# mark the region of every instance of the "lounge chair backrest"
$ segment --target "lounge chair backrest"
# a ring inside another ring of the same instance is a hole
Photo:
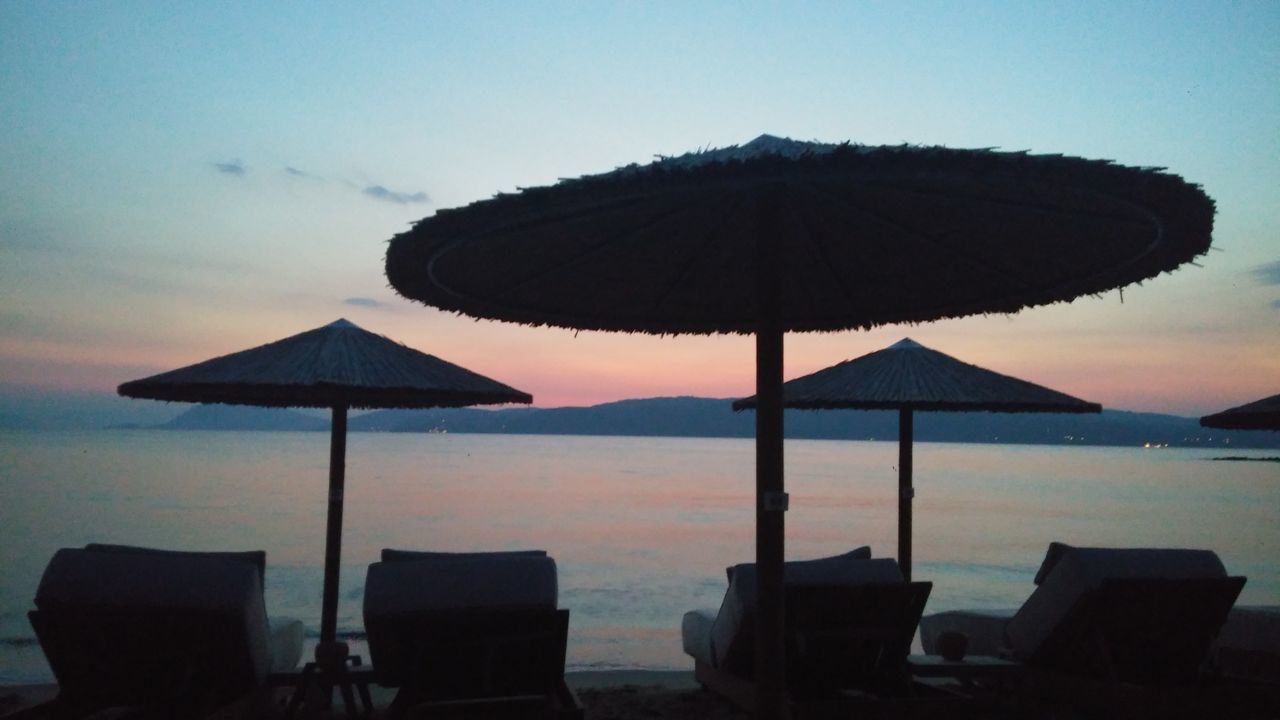
[[[389,683],[398,682],[408,671],[409,665],[424,661],[415,645],[415,629],[432,626],[435,618],[475,616],[489,610],[498,615],[505,613],[530,613],[553,616],[557,607],[558,583],[555,560],[544,555],[526,554],[498,554],[419,560],[400,560],[374,563],[368,568],[364,600],[364,618],[371,658],[376,672]]]
[[[1280,688],[1280,606],[1236,606],[1231,611],[1215,642],[1214,653],[1214,663],[1225,675],[1269,683]]]
[[[915,633],[932,587],[929,582],[893,582],[857,586],[787,585],[785,601],[788,684],[797,695],[834,689],[905,690],[910,683],[910,673],[906,662]]]
[[[59,549],[45,570],[35,598],[36,609],[29,616],[64,695],[78,702],[128,705],[186,699],[199,694],[201,701],[229,701],[262,683],[270,669],[269,631],[259,574],[253,564],[239,559],[180,553],[98,551],[83,549]]]
[[[527,557],[532,556],[543,557],[547,554],[545,550],[518,550],[475,552],[449,552],[401,550],[388,548],[381,551],[381,561],[386,562],[398,562],[422,560],[453,559],[480,559],[500,557]]]
[[[157,554],[178,557],[205,557],[239,561],[248,563],[254,566],[258,571],[260,584],[265,588],[266,551],[184,551],[161,549],[114,544],[96,543],[90,543],[85,546],[85,550],[96,552],[129,553]]]
[[[799,561],[789,561],[784,564],[789,577],[798,577],[802,576],[811,577],[833,572],[837,573],[850,560],[867,560],[872,559],[871,546],[863,546],[839,555],[823,558]],[[748,567],[754,568],[755,563],[743,563],[726,568],[727,581],[732,583],[735,571],[739,568]]]
[[[716,667],[745,676],[750,675],[754,654],[754,610],[756,606],[756,583],[757,573],[754,564],[743,564],[735,567],[730,584],[711,630],[711,648]],[[897,562],[892,559],[859,559],[840,556],[819,561],[788,562],[784,566],[784,583],[789,586],[808,585],[855,587],[877,584],[902,583],[903,577]]]
[[[546,695],[563,682],[569,611],[564,609],[507,607],[448,610],[402,618],[396,625],[395,645],[378,644],[370,633],[370,650],[377,682],[386,687],[412,687],[408,695],[422,701],[490,698],[518,695]]]
[[[1049,546],[1044,559],[1032,582],[1037,586],[1041,585],[1045,579],[1063,556],[1068,552],[1077,548],[1066,544],[1058,542],[1051,542]]]
[[[1088,633],[1087,618],[1081,619],[1082,614],[1104,612],[1106,608],[1098,605],[1096,599],[1105,585],[1114,598],[1112,602],[1141,603],[1143,598],[1135,594],[1134,587],[1146,588],[1152,610],[1169,599],[1158,596],[1175,590],[1177,581],[1223,580],[1227,572],[1215,553],[1204,550],[1069,548],[1062,552],[1040,584],[1010,621],[1006,629],[1006,639],[1016,659],[1031,661],[1053,648],[1046,648],[1046,643],[1056,637],[1052,644],[1061,645],[1064,632],[1078,626]],[[1209,638],[1216,631],[1215,627],[1203,630]],[[1189,588],[1200,587],[1195,582]],[[1127,581],[1129,589],[1122,587]]]
[[[551,557],[528,555],[496,555],[481,557],[459,557],[412,561],[404,560],[374,563],[368,569],[364,600],[365,615],[381,616],[423,611],[505,606],[556,608],[558,596],[558,582],[555,561]]]

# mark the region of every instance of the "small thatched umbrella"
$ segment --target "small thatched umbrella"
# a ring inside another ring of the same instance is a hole
[[[1228,429],[1280,430],[1280,394],[1278,394],[1200,418],[1200,425],[1206,427]]]
[[[912,479],[913,411],[968,411],[1017,412],[1098,413],[1101,406],[1031,383],[966,363],[906,338],[889,347],[786,382],[782,385],[783,406],[802,409],[853,409],[874,410],[895,409],[899,410],[899,495],[898,561],[907,579],[911,578],[912,556]],[[755,396],[734,402],[734,410],[755,409]]]
[[[398,293],[426,304],[478,317],[570,328],[665,334],[753,333],[757,339],[757,593],[756,710],[764,717],[780,716],[784,692],[783,567],[782,357],[784,332],[849,329],[1022,309],[1102,292],[1164,273],[1208,251],[1214,204],[1199,188],[1163,171],[1060,156],[924,147],[871,147],[797,142],[764,135],[745,146],[690,154],[505,195],[433,215],[392,240],[387,253],[387,276]]]
[[[321,634],[316,656],[323,666],[346,661],[346,646],[335,641],[341,541],[347,417],[348,408],[420,408],[532,402],[530,395],[428,354],[420,352],[343,320],[267,344],[118,386],[120,396],[172,401],[279,407],[332,408],[330,471]]]

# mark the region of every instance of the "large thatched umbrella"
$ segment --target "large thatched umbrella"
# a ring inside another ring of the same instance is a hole
[[[912,566],[913,434],[913,413],[917,411],[954,411],[1098,413],[1101,406],[1031,383],[966,363],[905,338],[889,347],[786,382],[782,385],[783,406],[802,409],[853,409],[874,410],[897,409],[899,413],[899,495],[898,562],[909,581]],[[734,402],[734,410],[756,408],[755,396]]]
[[[805,143],[763,136],[745,146],[690,154],[505,195],[435,214],[390,241],[386,275],[400,294],[430,305],[478,317],[569,328],[669,334],[750,333],[757,337],[757,502],[758,624],[756,662],[757,710],[765,718],[781,715],[784,684],[782,590],[783,535],[782,384],[783,334],[788,331],[839,330],[1021,309],[1101,292],[1158,275],[1208,251],[1214,204],[1200,189],[1167,172],[1068,157],[901,146],[883,147]]]
[[[320,645],[316,652],[321,663],[346,661],[346,646],[336,642],[336,620],[341,541],[347,417],[348,408],[406,408],[457,407],[482,404],[531,403],[532,396],[428,354],[420,352],[342,320],[271,343],[118,386],[119,395],[158,400],[279,407],[332,408],[329,493]]]
[[[1200,426],[1224,429],[1247,429],[1280,430],[1280,394],[1278,394],[1200,418]]]

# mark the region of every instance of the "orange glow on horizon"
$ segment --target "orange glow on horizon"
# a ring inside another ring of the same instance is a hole
[[[1189,416],[1208,413],[1276,392],[1280,361],[1269,346],[1243,342],[1214,347],[1175,336],[1121,344],[1087,336],[1047,344],[998,327],[1008,321],[980,319],[924,326],[880,328],[872,331],[787,336],[785,378],[793,378],[882,348],[907,336],[959,359],[1101,404],[1108,409],[1160,412]],[[356,324],[533,394],[536,407],[586,406],[631,398],[686,395],[719,398],[741,397],[755,393],[754,348],[751,337],[731,336],[662,337],[556,330],[447,318],[445,323],[387,323],[361,318]],[[52,389],[112,393],[120,383],[285,337],[324,324],[316,322],[266,335],[271,329],[235,327],[234,337],[200,333],[197,344],[168,346],[0,339],[0,365],[7,383]],[[380,326],[399,325],[394,331]]]
[[[533,394],[535,407],[587,406],[626,399],[663,396],[744,397],[755,392],[754,341],[750,335],[662,336],[567,330],[470,319],[400,300],[393,306],[374,308],[346,306],[302,313],[279,307],[254,315],[215,314],[198,325],[180,322],[181,308],[160,309],[146,323],[127,317],[82,339],[75,327],[41,338],[0,336],[0,376],[5,384],[61,390],[112,393],[120,383],[267,343],[346,317],[364,328]],[[1141,331],[1165,312],[1158,299],[1141,296],[1123,307],[1110,296],[1032,310],[1012,316],[973,317],[925,324],[885,326],[866,331],[790,334],[786,337],[784,379],[794,378],[884,348],[906,336],[969,363],[1045,386],[1114,409],[1159,412],[1193,417],[1280,392],[1280,334],[1264,337],[1220,329],[1213,321],[1222,308],[1188,309],[1158,332]]]

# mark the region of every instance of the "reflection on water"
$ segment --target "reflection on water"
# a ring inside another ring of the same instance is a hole
[[[340,625],[358,631],[364,571],[384,547],[453,550],[545,547],[560,564],[561,605],[571,609],[570,663],[575,666],[688,667],[678,643],[680,615],[690,607],[717,607],[724,591],[724,566],[750,560],[754,543],[754,452],[751,440],[547,436],[356,434],[349,436]],[[45,563],[57,548],[99,541],[185,549],[264,549],[268,552],[267,598],[271,613],[294,615],[318,627],[328,459],[327,433],[104,432],[0,435],[0,640],[0,681],[27,677],[39,649],[17,644],[32,637],[25,617]],[[1280,464],[1206,461],[1212,450],[916,444],[915,576],[935,582],[927,612],[963,607],[1016,607],[1030,590],[1032,577],[1049,540],[1096,545],[1209,547],[1218,551],[1231,572],[1250,576],[1241,603],[1280,604]],[[787,484],[793,500],[786,518],[788,558],[819,557],[869,543],[878,557],[896,554],[897,444],[869,442],[787,441]]]

